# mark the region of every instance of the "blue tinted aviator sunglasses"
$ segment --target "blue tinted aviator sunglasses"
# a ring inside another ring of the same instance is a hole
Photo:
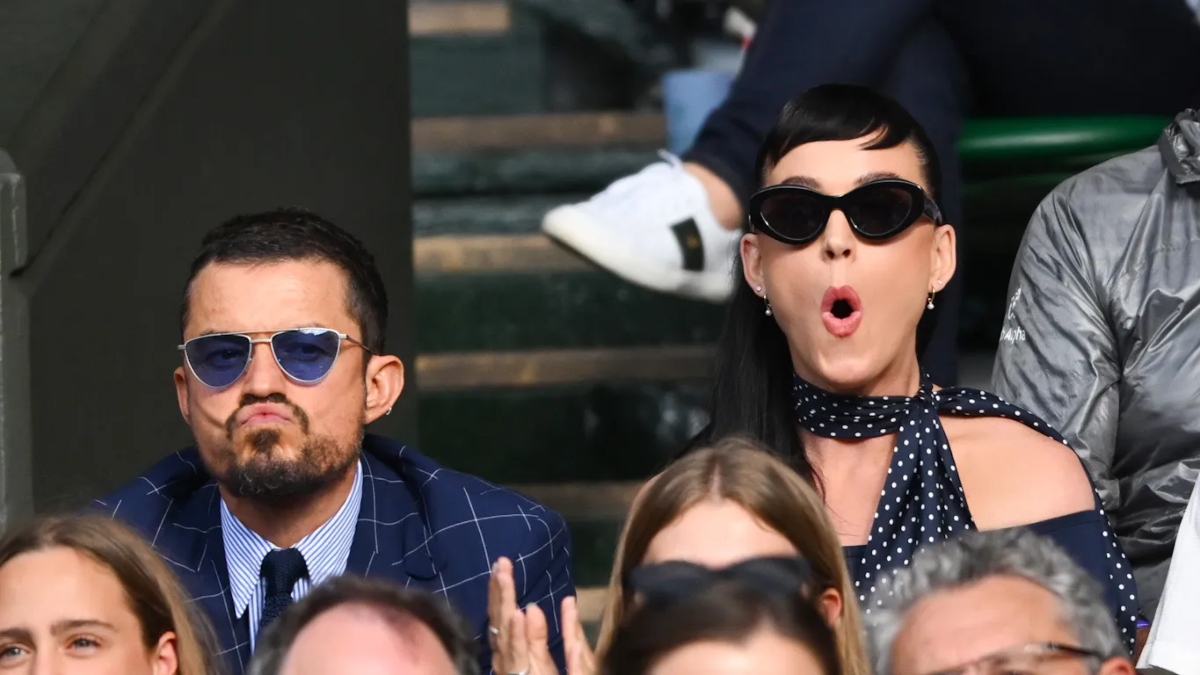
[[[317,384],[330,372],[339,355],[342,341],[346,341],[371,353],[363,343],[347,335],[328,328],[313,327],[281,330],[267,337],[255,339],[245,333],[223,333],[203,335],[190,339],[177,348],[184,353],[189,369],[199,381],[210,388],[219,389],[232,385],[247,371],[252,358],[254,344],[269,343],[274,359],[284,373],[295,382],[306,385]]]

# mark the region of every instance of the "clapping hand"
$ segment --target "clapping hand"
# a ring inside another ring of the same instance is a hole
[[[488,611],[489,620],[488,637],[492,652],[492,670],[497,675],[555,675],[559,672],[548,647],[549,630],[545,614],[537,604],[530,604],[523,610],[518,607],[512,562],[503,556],[494,564],[489,584]],[[595,657],[588,643],[580,621],[575,597],[563,598],[561,608],[562,636],[567,665],[567,675],[594,675],[596,671]]]

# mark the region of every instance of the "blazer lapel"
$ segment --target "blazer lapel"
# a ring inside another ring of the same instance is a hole
[[[362,503],[346,571],[365,576],[389,578],[409,585],[413,580],[428,581],[436,578],[441,565],[436,559],[424,512],[408,481],[399,470],[400,458],[398,452],[387,453],[388,447],[379,448],[381,439],[369,436],[364,441]]]
[[[180,576],[196,602],[200,604],[209,620],[218,641],[218,654],[228,665],[232,675],[241,675],[250,658],[249,635],[246,617],[238,618],[233,607],[220,518],[220,498],[215,483],[210,483],[199,490],[181,505],[175,522],[177,530],[192,535],[194,541],[191,547],[193,554],[186,562]]]

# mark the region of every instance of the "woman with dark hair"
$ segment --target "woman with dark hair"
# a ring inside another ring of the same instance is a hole
[[[811,604],[793,589],[803,580],[793,579],[798,559],[754,559],[717,572],[681,563],[668,563],[639,568],[632,579],[639,596],[638,606],[618,631],[598,671],[603,675],[840,675],[837,643],[831,630]]]
[[[925,132],[903,108],[890,99],[863,87],[825,84],[800,95],[788,104],[760,150],[756,172],[763,187],[748,201],[749,227],[740,244],[743,283],[735,290],[718,350],[711,423],[697,443],[734,434],[749,434],[783,456],[820,489],[863,603],[891,568],[907,564],[916,549],[971,529],[989,530],[1025,526],[1051,537],[1106,586],[1108,603],[1132,648],[1139,609],[1132,575],[1081,463],[1056,432],[1032,415],[980,390],[936,388],[918,366],[919,335],[935,314],[937,295],[956,270],[955,233],[937,207],[939,160]]]
[[[40,518],[6,536],[0,544],[0,670],[8,671],[129,675],[215,675],[219,672],[205,619],[192,611],[189,598],[162,558],[137,534],[111,519],[94,516]]]

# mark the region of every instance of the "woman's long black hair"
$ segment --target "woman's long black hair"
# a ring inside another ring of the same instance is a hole
[[[786,337],[773,317],[765,315],[764,301],[744,282],[740,258],[734,266],[735,288],[718,345],[710,411],[710,423],[683,451],[707,445],[730,435],[744,435],[757,440],[788,461],[809,480],[816,481],[797,432],[792,403],[793,367]],[[933,144],[918,122],[894,100],[864,87],[829,83],[809,90],[789,101],[761,147],[755,168],[760,184],[776,164],[793,149],[805,143],[873,138],[864,148],[885,149],[911,141],[924,169],[927,188],[936,201],[941,191],[941,169]],[[918,353],[928,340],[936,319],[937,309],[926,312],[918,327]]]

